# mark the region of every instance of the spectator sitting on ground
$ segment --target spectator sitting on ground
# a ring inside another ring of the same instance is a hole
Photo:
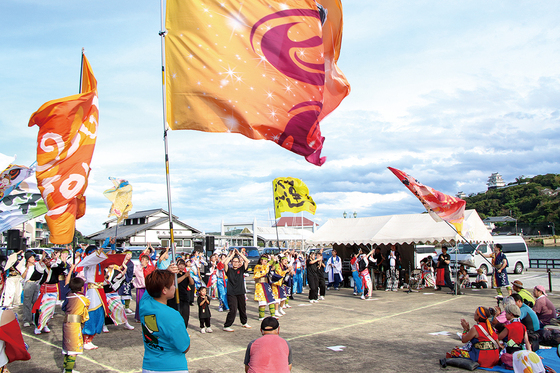
[[[544,287],[541,285],[537,285],[533,290],[533,295],[535,299],[535,305],[533,306],[533,310],[537,315],[539,319],[541,326],[552,324],[558,324],[558,320],[556,320],[556,310],[554,306],[550,300],[547,296]]]
[[[461,288],[465,288],[470,287],[470,280],[469,275],[467,271],[464,266],[464,265],[461,264],[460,266],[459,273],[459,283]]]
[[[279,323],[277,319],[269,316],[264,319],[261,324],[261,331],[262,337],[250,342],[247,348],[244,361],[245,367],[245,372],[256,373],[265,373],[270,372],[283,373],[290,372],[292,368],[292,353],[291,348],[288,342],[279,336]]]
[[[520,280],[515,280],[512,284],[513,289],[516,293],[520,295],[523,300],[523,303],[527,305],[532,308],[535,304],[535,300],[532,295],[528,290],[524,289],[523,284]]]
[[[520,308],[520,317],[521,322],[525,325],[528,331],[537,331],[540,329],[540,325],[539,320],[537,315],[528,305],[523,302],[523,298],[518,294],[514,294],[510,297],[515,300],[516,305]]]
[[[472,283],[472,287],[477,288],[477,289],[484,288],[484,289],[488,288],[488,281],[487,277],[484,273],[483,269],[479,268],[477,271],[477,276],[475,280],[476,281]]]

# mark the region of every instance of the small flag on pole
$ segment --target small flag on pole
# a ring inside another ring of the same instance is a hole
[[[35,172],[34,165],[31,167],[22,166],[11,164],[4,170],[0,174],[0,202],[5,197],[9,195],[13,189],[17,187],[21,182],[31,176]]]
[[[300,179],[288,177],[283,178],[278,178],[273,181],[274,198],[275,208],[275,217],[279,218],[282,212],[291,212],[296,213],[302,211],[307,211],[314,215],[317,207],[315,202],[309,194],[308,187]]]
[[[128,217],[128,212],[131,211],[133,205],[131,201],[132,193],[132,187],[128,181],[111,177],[108,178],[114,183],[114,187],[104,191],[103,193],[106,198],[113,202],[110,208],[108,217],[117,216],[117,224],[121,222],[124,219]]]
[[[86,200],[84,195],[87,185],[91,161],[96,141],[98,124],[98,106],[97,83],[87,59],[82,53],[82,76],[81,93],[63,98],[50,101],[42,105],[30,118],[28,126],[39,125],[39,130],[37,144],[37,168],[36,172],[38,187],[49,210],[46,216],[46,220],[50,231],[50,241],[55,244],[66,244],[72,242],[75,229],[75,220],[80,218],[85,214]]]
[[[169,127],[174,130],[239,133],[251,139],[267,139],[297,154],[304,156],[308,162],[320,166],[327,158],[321,156],[324,138],[321,134],[319,122],[334,110],[350,92],[349,83],[336,64],[340,54],[342,35],[342,6],[340,0],[303,0],[269,1],[265,0],[223,1],[214,0],[198,1],[168,0],[166,13],[165,72],[167,119]]]
[[[404,172],[394,168],[388,167],[397,177],[421,202],[434,220],[439,221],[445,220],[454,226],[459,234],[461,234],[463,224],[466,201],[459,198],[450,196],[440,192],[428,186],[422,184]]]
[[[47,213],[47,208],[43,200],[35,182],[30,182],[24,181],[12,190],[10,194],[5,196],[0,203],[0,232],[10,229],[29,220]]]

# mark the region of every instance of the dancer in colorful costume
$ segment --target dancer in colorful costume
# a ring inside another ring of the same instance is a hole
[[[70,290],[61,308],[66,314],[63,325],[62,352],[64,355],[64,372],[69,373],[73,371],[76,359],[76,355],[83,353],[84,348],[82,332],[82,324],[89,319],[88,308],[90,303],[89,299],[82,294],[84,283],[83,278],[75,277],[70,279],[71,273],[67,275],[67,284]]]
[[[273,295],[271,286],[269,282],[268,275],[270,269],[270,265],[274,262],[270,261],[264,255],[259,258],[259,262],[254,268],[254,273],[255,289],[254,300],[259,303],[259,320],[264,320],[266,308],[268,306],[271,317],[275,317],[275,306],[276,300]]]
[[[227,254],[221,254],[220,259],[217,264],[217,286],[219,299],[220,303],[218,311],[221,312],[225,310],[228,311],[229,309],[227,298],[227,278],[224,263],[227,257]]]
[[[88,350],[99,348],[91,342],[95,335],[101,333],[104,325],[105,316],[109,314],[109,310],[105,293],[103,288],[103,284],[105,280],[104,274],[105,268],[113,264],[120,266],[124,262],[125,254],[105,254],[101,248],[99,250],[96,246],[90,245],[86,250],[86,257],[81,261],[80,266],[83,267],[87,285],[87,291],[86,295],[90,301],[90,305],[88,309],[89,315],[89,320],[85,322],[83,330],[84,345],[84,349]]]
[[[32,309],[34,316],[35,328],[34,333],[38,335],[43,332],[50,333],[48,326],[49,320],[53,317],[55,309],[55,305],[58,298],[58,277],[65,271],[66,267],[59,258],[60,252],[54,252],[52,261],[44,252],[41,262],[36,268],[38,272],[42,273],[42,277],[39,281],[40,285],[40,293]]]
[[[125,310],[125,307],[121,300],[121,297],[118,292],[123,285],[125,278],[124,270],[121,271],[120,267],[117,265],[110,265],[106,270],[106,283],[103,288],[105,293],[110,318],[115,325],[119,325],[124,324],[124,328],[130,330],[135,329],[128,322]],[[102,332],[109,332],[105,324],[103,326]]]

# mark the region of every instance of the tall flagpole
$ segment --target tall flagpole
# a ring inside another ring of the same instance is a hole
[[[160,4],[161,26],[159,34],[161,38],[161,50],[162,72],[162,89],[163,111],[164,146],[165,148],[165,159],[166,181],[168,206],[170,235],[170,247],[172,255],[172,261],[175,261],[175,247],[174,242],[173,221],[171,197],[169,166],[168,139],[167,134],[168,130],[167,121],[166,87],[165,74],[165,67],[166,63],[165,56],[165,37],[167,33],[165,26],[164,0],[160,0]],[[180,308],[178,286],[177,274],[175,274],[175,285],[176,289],[175,296],[178,308]]]
[[[83,70],[84,58],[84,47],[82,47],[81,54],[80,74],[79,85],[79,93],[82,93]],[[76,243],[77,239],[76,234],[76,226],[74,221],[74,234],[72,242],[72,254],[73,262],[75,265],[76,251]]]
[[[274,209],[275,223],[277,239],[277,243],[279,250],[280,248],[279,236],[278,229],[278,222],[280,222],[276,220],[276,209],[275,196],[274,189],[275,185],[274,186],[274,180],[272,184],[273,186],[273,201]]]

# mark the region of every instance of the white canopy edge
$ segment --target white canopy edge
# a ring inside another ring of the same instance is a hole
[[[428,213],[419,214],[394,215],[360,218],[346,219],[342,218],[330,219],[315,233],[307,239],[307,243],[313,245],[327,245],[340,244],[344,245],[361,244],[375,244],[380,245],[426,243],[441,243],[464,242],[463,238],[458,234],[445,221],[437,222],[432,219]],[[466,210],[462,233],[465,238],[471,243],[486,242],[492,242],[492,236],[480,218],[476,210]]]

